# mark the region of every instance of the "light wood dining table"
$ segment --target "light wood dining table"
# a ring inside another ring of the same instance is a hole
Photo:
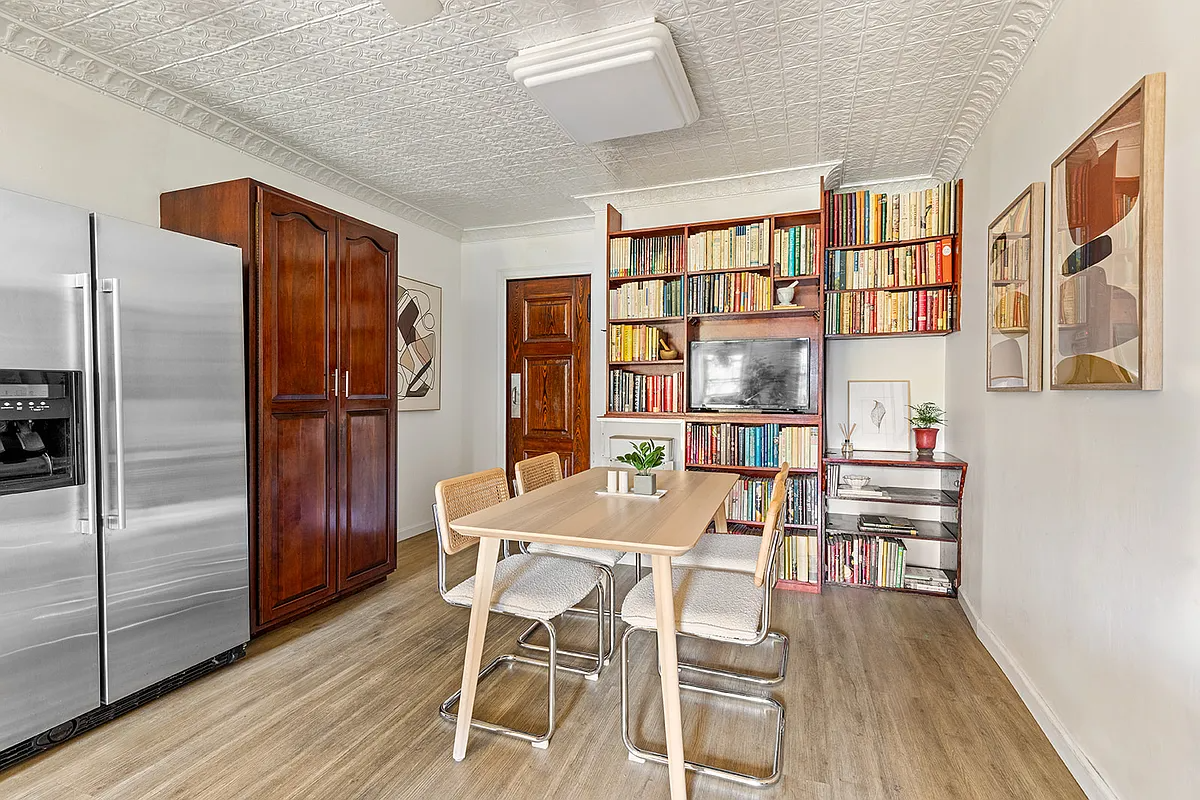
[[[596,494],[606,489],[608,468],[598,466],[478,512],[451,521],[452,527],[462,535],[479,537],[478,557],[453,755],[457,762],[465,757],[488,617],[496,563],[502,539],[617,550],[650,555],[655,592],[659,659],[672,800],[685,800],[686,790],[676,646],[671,558],[691,550],[713,520],[719,532],[727,532],[724,502],[738,477],[731,473],[691,471],[656,471],[659,488],[667,491],[661,498]]]

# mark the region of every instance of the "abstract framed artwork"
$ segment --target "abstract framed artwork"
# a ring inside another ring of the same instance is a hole
[[[1044,259],[1043,245],[1045,183],[1037,182],[1026,188],[989,226],[987,369],[987,391],[1040,391],[1042,374],[1042,311]]]
[[[1147,74],[1052,164],[1051,231],[1051,389],[1160,389],[1162,385],[1162,241],[1165,110],[1165,73]]]
[[[398,276],[397,315],[398,411],[440,410],[441,377],[440,366],[442,331],[442,291],[440,287],[409,278]]]
[[[848,424],[853,427],[852,442],[856,450],[910,451],[910,425],[908,418],[910,385],[908,381],[849,380],[848,385]]]

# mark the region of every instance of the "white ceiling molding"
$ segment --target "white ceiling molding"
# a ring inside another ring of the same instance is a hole
[[[840,161],[822,164],[697,180],[588,195],[576,195],[575,199],[584,202],[595,212],[601,211],[610,203],[621,210],[675,202],[760,193],[784,189],[817,185],[822,177],[827,177],[841,166]]]
[[[840,162],[827,178],[831,186],[915,175],[953,176],[1060,0],[443,0],[444,12],[419,26],[401,26],[374,0],[0,0],[0,48],[425,227],[454,236],[463,228],[494,228],[586,214],[589,205],[578,198],[625,193],[678,197],[679,187],[704,192],[704,180]],[[506,62],[522,50],[651,17],[667,25],[701,113],[687,128],[579,146],[507,75]]]
[[[515,238],[560,235],[595,230],[596,220],[594,214],[584,215],[502,226],[484,226],[464,229],[461,240],[465,243],[472,243]]]
[[[0,10],[0,24],[4,25],[0,49],[35,65],[73,80],[219,142],[433,231],[458,240],[463,232],[460,227],[318,162],[276,141],[261,135],[217,112],[95,56],[72,47],[51,35],[28,26]]]

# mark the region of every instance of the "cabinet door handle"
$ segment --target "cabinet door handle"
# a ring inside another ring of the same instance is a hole
[[[344,373],[344,392],[343,396],[348,399],[350,396],[350,371],[346,370]]]
[[[339,371],[335,368],[331,374],[334,394],[335,398],[339,396]]]
[[[521,373],[510,373],[510,419],[520,419],[522,407],[521,398]]]

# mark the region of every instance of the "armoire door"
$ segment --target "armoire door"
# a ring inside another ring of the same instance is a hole
[[[396,303],[395,235],[351,220],[339,220],[337,350],[343,380],[339,406],[339,590],[366,583],[390,572],[395,566],[395,433],[394,428],[396,327],[394,323]]]
[[[339,381],[335,361],[337,304],[336,297],[337,219],[333,214],[290,197],[259,189],[261,314],[259,344],[261,421],[259,461],[261,472],[257,621],[260,626],[325,600],[337,591],[337,389]]]

